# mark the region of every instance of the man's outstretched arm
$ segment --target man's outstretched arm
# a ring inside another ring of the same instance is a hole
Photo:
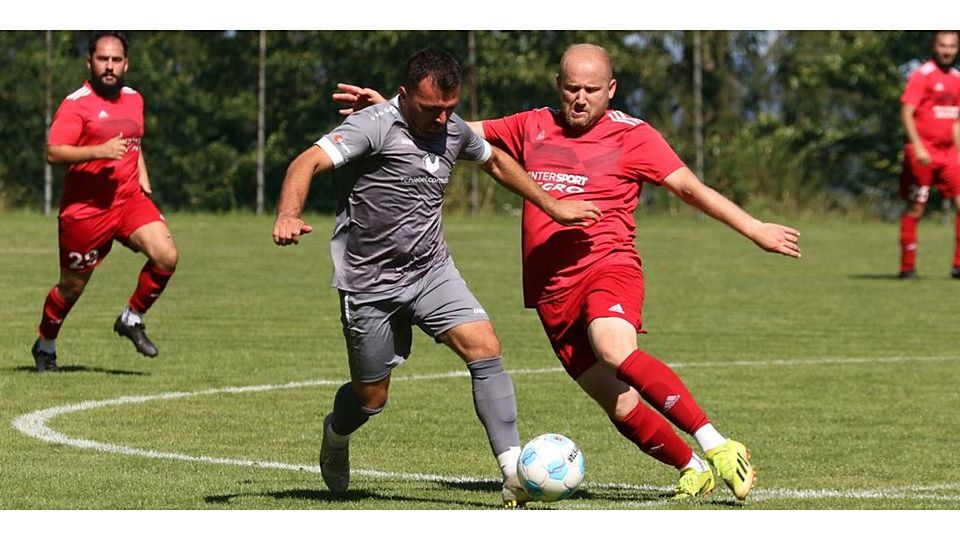
[[[542,189],[525,171],[520,165],[503,151],[495,147],[491,147],[492,153],[488,161],[479,166],[506,188],[528,200],[546,213],[556,222],[564,225],[587,226],[599,220],[603,214],[593,202],[578,200],[558,200]]]
[[[800,234],[796,229],[773,223],[765,223],[758,220],[721,194],[703,183],[686,167],[682,167],[664,178],[663,184],[686,203],[697,208],[717,220],[724,223],[751,240],[762,249],[795,258],[800,258],[799,239]]]
[[[276,244],[282,246],[292,244],[298,244],[300,236],[312,232],[312,227],[304,223],[301,216],[313,177],[319,173],[328,171],[333,168],[333,163],[325,151],[314,145],[307,149],[294,159],[288,167],[282,186],[278,204],[277,216],[273,230],[273,239]]]

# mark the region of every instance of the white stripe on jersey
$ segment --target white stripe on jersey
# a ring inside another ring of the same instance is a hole
[[[84,85],[66,97],[65,99],[70,100],[76,100],[80,98],[91,94],[92,90]]]
[[[483,140],[483,154],[474,162],[481,165],[486,164],[492,156],[492,148],[490,144],[485,140]]]
[[[137,91],[127,86],[123,86],[121,90],[123,93],[130,94],[137,94]]]
[[[634,127],[643,123],[643,120],[632,117],[620,111],[614,110],[607,114],[612,121],[624,123]]]
[[[324,150],[333,163],[335,169],[337,168],[346,162],[345,158],[332,142],[331,142],[324,136],[315,143],[314,144],[318,146],[323,150]]]

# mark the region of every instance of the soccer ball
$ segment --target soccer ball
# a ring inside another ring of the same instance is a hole
[[[520,454],[517,469],[521,484],[534,500],[552,502],[567,498],[575,492],[583,479],[585,468],[583,455],[575,443],[565,436],[557,434],[543,434],[533,439],[524,446]]]

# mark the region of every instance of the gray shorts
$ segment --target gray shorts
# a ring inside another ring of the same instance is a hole
[[[422,279],[411,285],[385,292],[367,293],[340,291],[341,318],[352,378],[364,382],[374,382],[387,377],[393,368],[401,364],[409,357],[412,341],[412,325],[416,324],[428,335],[435,339],[449,329],[464,323],[489,320],[487,314],[465,283],[450,257],[430,271]]]

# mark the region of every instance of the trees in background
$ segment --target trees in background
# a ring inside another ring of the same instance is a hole
[[[742,204],[782,210],[880,210],[893,201],[902,139],[898,98],[908,70],[929,55],[931,35],[920,32],[809,31],[701,31],[700,35],[704,136],[704,179]],[[257,199],[257,132],[260,31],[132,31],[128,83],[145,94],[147,131],[144,148],[157,198],[163,208],[211,211],[254,210]],[[557,103],[554,76],[560,55],[569,43],[587,41],[603,45],[611,53],[620,87],[613,106],[648,121],[662,132],[689,164],[695,163],[694,32],[672,31],[475,31],[477,106],[480,117],[491,117]],[[330,98],[338,81],[351,81],[393,93],[408,55],[425,46],[447,48],[466,64],[468,57],[467,31],[270,31],[265,60],[265,206],[271,210],[289,160],[342,120]],[[43,208],[45,32],[0,32],[0,141],[0,207]],[[87,32],[53,31],[52,79],[55,104],[86,79]],[[479,183],[481,208],[498,210],[516,204],[515,197],[482,178]],[[468,210],[470,182],[463,166],[450,186],[449,206]],[[315,210],[332,211],[332,196],[322,178],[315,182],[310,204]],[[645,190],[648,208],[670,205],[662,190]],[[63,172],[54,170],[54,196],[58,197]],[[465,85],[461,115],[468,116],[469,87]]]

